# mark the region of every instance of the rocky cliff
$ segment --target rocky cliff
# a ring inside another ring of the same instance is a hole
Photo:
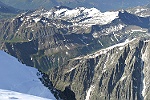
[[[144,100],[148,100],[150,91],[149,90],[149,68],[148,70],[149,64],[148,60],[149,58],[149,41],[141,41],[137,39],[136,39],[124,44],[121,44],[98,51],[92,54],[86,55],[88,56],[79,57],[69,60],[67,64],[64,65],[49,72],[49,76],[53,83],[55,87],[61,90],[63,90],[67,87],[75,93],[76,97],[77,100]]]

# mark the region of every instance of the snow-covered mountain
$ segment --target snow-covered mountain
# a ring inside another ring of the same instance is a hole
[[[4,96],[8,95],[9,99],[12,97],[12,99],[15,99],[17,95],[17,99],[19,96],[19,100],[23,100],[28,99],[28,97],[27,95],[22,95],[18,93],[14,93],[16,92],[19,92],[24,94],[33,95],[35,96],[47,98],[48,99],[44,99],[47,100],[49,99],[56,100],[54,96],[48,88],[44,86],[40,80],[38,79],[42,76],[38,70],[32,67],[27,67],[29,66],[24,65],[21,63],[15,58],[9,55],[3,51],[0,51],[0,85],[0,99],[7,100],[7,97]],[[36,98],[33,100],[43,100],[39,98],[36,99]],[[11,91],[16,91],[14,92],[9,92]],[[27,96],[27,98],[25,97]],[[9,91],[6,91],[7,90]]]
[[[122,33],[126,33],[122,35],[127,35],[136,31],[141,32],[148,32],[149,22],[149,17],[140,17],[130,13],[124,10],[116,11],[112,11],[102,12],[99,10],[95,8],[90,8],[80,7],[74,8],[74,9],[62,6],[58,6],[49,10],[41,9],[33,11],[25,12],[6,22],[1,22],[0,30],[1,29],[2,30],[1,34],[4,40],[12,39],[13,40],[14,38],[18,40],[31,41],[36,39],[40,37],[50,36],[56,33],[69,34],[75,33],[76,34],[81,34],[90,33],[92,34],[94,38],[100,38],[101,35],[116,34],[121,37]],[[12,35],[8,34],[10,33],[14,33]]]
[[[33,27],[38,23],[40,23],[44,26],[55,27],[59,29],[66,30],[67,30],[67,33],[84,33],[90,30],[87,28],[90,28],[95,25],[103,26],[99,28],[103,34],[105,30],[106,31],[111,31],[106,33],[109,33],[121,30],[125,28],[126,26],[130,25],[141,26],[139,27],[145,28],[144,26],[142,27],[142,24],[145,19],[147,22],[146,24],[148,28],[148,22],[149,20],[144,17],[143,18],[138,16],[136,16],[123,10],[117,11],[112,11],[102,12],[99,10],[95,8],[90,8],[80,7],[74,8],[74,9],[62,6],[58,6],[49,10],[41,9],[31,12],[29,12],[23,13],[17,16],[16,18],[11,21],[13,22],[18,21],[20,25],[19,28],[23,27],[30,28],[31,28],[32,32],[36,31],[35,30]],[[17,30],[16,33],[20,32],[22,30],[20,29]],[[108,26],[109,24],[113,24],[109,26]],[[116,21],[117,20],[119,21]],[[135,20],[137,21],[134,21]],[[105,25],[107,26],[104,26]]]
[[[17,57],[22,62],[31,66],[37,66],[42,70],[46,71],[50,68],[57,65],[62,65],[62,61],[64,64],[68,59],[82,55],[87,55],[87,54],[97,50],[103,48],[113,45],[117,43],[123,42],[127,39],[132,39],[136,37],[144,37],[148,36],[149,21],[149,17],[140,17],[130,13],[124,10],[114,11],[101,12],[101,11],[95,8],[78,7],[74,8],[75,9],[63,6],[57,6],[49,10],[40,9],[33,11],[29,11],[21,14],[11,19],[0,23],[0,28],[1,32],[0,36],[0,40],[6,42],[6,45],[5,43],[1,45],[1,48],[4,48],[14,56]],[[23,53],[16,53],[18,52],[25,52]],[[43,63],[43,60],[47,62]],[[55,57],[57,58],[53,57],[53,53]],[[24,48],[26,47],[31,49]]]
[[[129,8],[126,10],[130,13],[143,17],[149,17],[150,15],[150,3],[149,5],[143,6],[138,6],[133,8]]]
[[[116,9],[114,10],[119,9],[126,8],[135,6],[148,4],[150,1],[148,0],[144,0],[144,3],[143,0],[131,0],[133,1],[126,0],[128,1],[124,0],[0,0],[1,1],[11,6],[16,7],[20,9],[36,9],[42,6],[47,8],[48,9],[49,9],[54,6],[63,5],[71,7],[78,7],[82,6],[89,7],[95,7],[99,9],[104,11],[109,10]]]
[[[78,7],[74,9],[69,8],[67,7],[57,6],[50,10],[41,9],[37,10],[31,14],[32,13],[27,13],[29,14],[25,15],[26,13],[19,16],[20,20],[24,22],[25,23],[30,22],[28,21],[32,22],[36,22],[36,23],[41,21],[46,24],[50,25],[52,23],[49,23],[48,19],[61,19],[68,22],[68,23],[71,22],[72,24],[72,26],[81,26],[90,27],[92,25],[96,25],[96,24],[100,25],[104,25],[109,23],[115,19],[118,18],[118,13],[120,12],[116,11],[108,11],[103,13],[99,10],[95,8],[88,8],[90,9],[83,7]],[[57,25],[57,27],[60,27],[60,25]]]

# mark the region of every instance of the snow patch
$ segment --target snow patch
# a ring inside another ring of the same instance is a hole
[[[119,50],[123,50],[125,48],[123,47],[119,47]]]
[[[66,52],[66,56],[67,55],[70,53]]]
[[[65,45],[65,47],[69,50],[70,50],[69,46]]]
[[[111,36],[111,41],[114,41],[112,38]]]
[[[84,100],[90,100],[90,98],[91,94],[95,87],[94,85],[91,85],[88,91],[87,92],[86,99]]]
[[[0,89],[0,100],[53,100],[51,99],[43,98],[31,95],[21,93],[8,90],[6,90]]]
[[[102,46],[103,46],[102,42],[98,40],[98,41],[101,45]]]
[[[147,30],[141,29],[133,29],[130,31],[135,32],[147,32]]]
[[[148,9],[142,9],[144,8],[140,9],[136,9],[135,14],[142,12],[143,11]]]
[[[68,10],[66,9],[62,9],[55,11],[56,16],[57,15],[62,15],[60,14],[64,12]],[[47,13],[49,15],[52,13]]]
[[[94,38],[98,38],[99,37],[98,33],[94,33],[92,34]]]
[[[116,38],[116,34],[114,34],[115,39],[118,41],[119,41],[117,37]]]
[[[67,73],[71,72],[72,71],[78,67],[78,65],[76,65],[76,66],[67,71]]]
[[[36,23],[40,21],[41,19],[42,18],[37,18],[39,17],[33,19]]]
[[[122,76],[120,80],[121,81],[122,81],[128,76]]]

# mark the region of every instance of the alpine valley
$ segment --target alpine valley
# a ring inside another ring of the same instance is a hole
[[[123,10],[110,11],[102,12],[95,8],[91,8],[81,7],[71,8],[64,6],[56,6],[49,10],[42,8],[33,11],[31,10],[17,15],[8,19],[4,19],[0,20],[0,49],[17,58],[20,62],[24,64],[38,69],[43,76],[40,79],[45,86],[49,89],[56,99],[71,100],[149,100],[150,96],[150,68],[149,70],[150,64],[149,62],[150,58],[150,18],[149,5],[145,6],[140,6]]]

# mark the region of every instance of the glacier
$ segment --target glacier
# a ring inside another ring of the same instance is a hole
[[[32,95],[49,99],[53,100],[57,100],[56,99],[49,89],[43,85],[39,78],[41,76],[37,76],[40,72],[36,69],[32,67],[26,66],[26,65],[19,62],[16,58],[11,56],[3,51],[0,51],[0,90],[0,99],[1,99],[5,100],[3,96],[3,94],[2,90],[13,91],[21,93],[26,94]],[[21,100],[23,100],[22,98]],[[36,100],[38,100],[37,98]]]

